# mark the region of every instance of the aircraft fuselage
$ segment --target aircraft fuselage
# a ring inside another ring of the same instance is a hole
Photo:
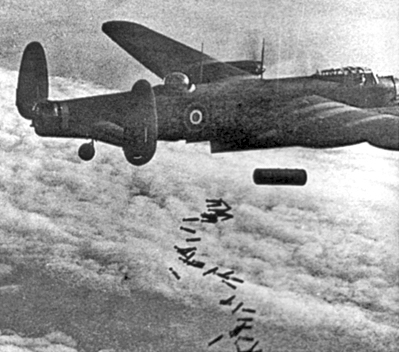
[[[272,80],[246,79],[198,85],[194,91],[176,94],[172,94],[162,85],[153,87],[156,99],[158,122],[158,140],[172,141],[183,140],[190,142],[215,141],[215,146],[226,145],[235,140],[235,146],[230,146],[228,150],[252,149],[296,145],[307,145],[307,141],[300,142],[291,138],[292,126],[296,126],[304,116],[295,113],[301,108],[301,98],[316,95],[358,107],[377,107],[387,105],[397,95],[393,88],[382,85],[363,86],[359,85],[348,86],[335,82],[320,80],[312,76]],[[47,101],[48,107],[38,105],[31,115],[36,133],[42,136],[84,138],[98,140],[118,146],[122,145],[124,128],[126,119],[141,118],[133,115],[131,107],[136,98],[130,91],[114,94],[60,101]],[[329,142],[325,142],[325,137],[321,135],[322,145],[314,141],[315,147],[330,147]],[[121,127],[103,129],[98,126],[108,124]],[[265,134],[265,140],[259,138],[260,132]],[[214,151],[226,151],[221,148],[216,147]],[[300,101],[293,107],[295,99]]]

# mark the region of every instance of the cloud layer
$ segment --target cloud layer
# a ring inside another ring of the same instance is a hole
[[[20,118],[14,106],[16,73],[1,69],[0,74],[0,109],[2,116],[0,123],[0,212],[0,250],[2,261],[11,264],[42,263],[47,269],[75,285],[82,285],[112,292],[123,292],[127,286],[120,283],[126,273],[130,279],[127,287],[160,292],[167,296],[180,299],[191,305],[208,304],[217,306],[219,299],[226,298],[232,293],[214,277],[204,278],[199,270],[182,265],[173,246],[185,246],[185,233],[179,230],[184,217],[197,216],[206,209],[205,199],[222,197],[233,207],[234,219],[217,225],[203,224],[194,226],[202,240],[198,245],[197,257],[207,263],[207,268],[214,266],[233,270],[246,281],[237,292],[238,298],[257,308],[258,332],[264,345],[272,342],[265,337],[269,326],[306,332],[316,351],[319,341],[336,341],[339,350],[348,344],[354,350],[388,351],[396,349],[398,332],[398,154],[380,150],[364,145],[332,150],[309,150],[298,148],[217,155],[210,155],[207,144],[160,143],[156,156],[149,165],[136,169],[125,161],[121,150],[98,142],[96,158],[90,163],[81,162],[76,154],[80,141],[38,138],[29,127],[29,122]],[[252,169],[263,167],[301,167],[307,170],[310,179],[305,187],[256,187],[251,180]],[[52,96],[56,98],[107,93],[104,89],[85,83],[55,77],[52,81]],[[182,276],[180,282],[167,270],[173,268]],[[301,350],[292,339],[292,350]]]

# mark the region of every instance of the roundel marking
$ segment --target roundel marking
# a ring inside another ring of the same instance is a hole
[[[200,104],[197,103],[189,105],[185,112],[184,120],[185,124],[189,131],[194,132],[198,132],[202,130],[205,126],[207,119],[207,111],[205,107]]]
[[[202,121],[203,119],[203,115],[202,111],[198,109],[195,109],[190,112],[190,117],[189,117],[191,124],[195,125],[199,125]]]

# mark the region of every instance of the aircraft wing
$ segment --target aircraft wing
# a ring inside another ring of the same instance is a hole
[[[389,114],[397,116],[399,116],[399,101],[395,102],[391,105],[378,108],[369,108],[368,111],[369,111],[382,114]]]
[[[163,79],[170,73],[179,71],[187,74],[192,81],[198,81],[202,64],[218,62],[218,69],[213,71],[213,76],[207,80],[208,82],[221,80],[232,77],[241,76],[248,76],[249,73],[231,65],[223,63],[203,53],[138,24],[124,21],[111,21],[103,24],[102,28],[103,32],[148,69],[159,77]]]
[[[395,115],[372,110],[358,108],[318,96],[308,96],[302,98],[298,98],[275,107],[269,112],[274,118],[272,124],[269,120],[270,128],[266,129],[265,125],[267,121],[262,118],[252,121],[253,132],[250,138],[244,138],[219,141],[211,141],[211,152],[215,153],[229,151],[292,146],[299,146],[311,148],[329,148],[346,146],[366,142],[377,147],[389,150],[399,150],[399,117]]]

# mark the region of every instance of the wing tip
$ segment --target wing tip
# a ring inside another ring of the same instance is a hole
[[[119,20],[114,20],[116,21],[108,21],[103,23],[102,26],[102,31],[111,38],[122,34],[126,35],[127,34],[132,35],[134,31],[145,28],[147,28],[137,23]]]

